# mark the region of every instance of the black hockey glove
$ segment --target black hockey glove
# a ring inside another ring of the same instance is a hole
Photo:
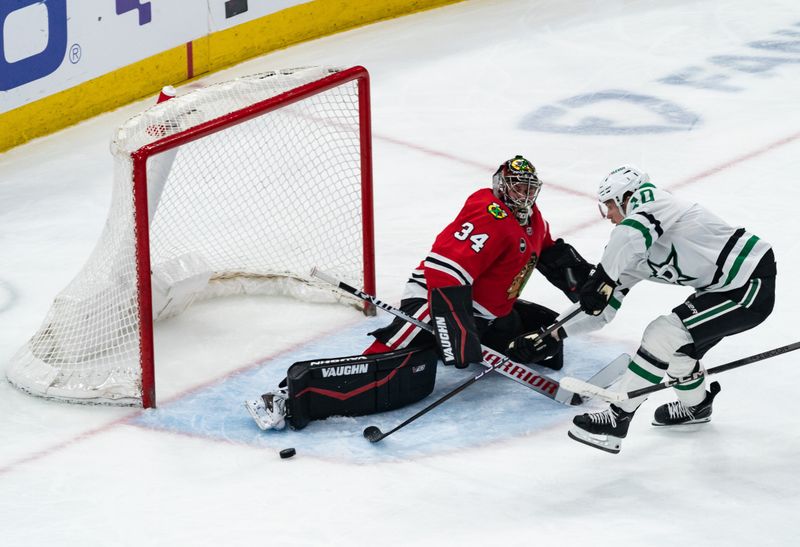
[[[482,361],[482,349],[476,326],[472,308],[471,285],[433,288],[430,294],[430,310],[437,342],[444,365],[454,365],[458,368],[464,368],[470,363],[478,363]]]
[[[611,297],[616,284],[605,272],[601,264],[599,263],[586,282],[581,287],[579,293],[579,301],[582,310],[591,315],[600,315],[607,305]]]
[[[507,354],[511,359],[523,364],[534,363],[539,363],[558,354],[562,347],[562,341],[566,336],[563,329],[559,329],[559,341],[550,335],[541,336],[545,329],[541,327],[538,331],[525,334],[518,337],[509,344]]]
[[[587,280],[594,266],[588,262],[570,245],[566,243],[561,239],[557,239],[552,246],[542,251],[537,267],[547,280],[563,292],[573,302],[578,302],[578,290]]]

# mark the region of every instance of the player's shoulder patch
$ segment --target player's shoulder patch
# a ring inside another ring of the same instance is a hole
[[[497,202],[492,202],[487,206],[487,210],[490,215],[496,219],[500,220],[506,218],[508,215]]]

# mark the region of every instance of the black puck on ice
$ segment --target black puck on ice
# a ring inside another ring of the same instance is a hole
[[[288,448],[284,449],[279,452],[280,456],[281,459],[285,459],[293,457],[296,453],[296,452],[295,448]]]
[[[369,426],[363,430],[363,436],[371,442],[374,443],[380,441],[384,436],[380,429],[375,426]]]

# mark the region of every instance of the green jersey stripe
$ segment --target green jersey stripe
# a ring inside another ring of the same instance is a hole
[[[646,248],[649,249],[652,244],[652,237],[648,229],[640,223],[632,219],[625,219],[619,224],[622,225],[628,226],[640,231],[644,237],[645,241]]]
[[[706,322],[706,321],[717,317],[738,306],[737,302],[727,301],[710,309],[696,316],[694,316],[684,321],[684,325],[688,328],[694,327]]]
[[[628,367],[630,371],[636,374],[646,380],[654,384],[659,384],[664,376],[658,376],[646,370],[637,364],[635,361],[631,360]]]
[[[741,307],[748,308],[759,291],[761,284],[761,279],[753,279],[750,283],[750,287],[747,293],[740,303]]]
[[[612,296],[609,300],[609,304],[613,309],[618,310],[619,310],[621,306],[621,302],[617,299]]]
[[[688,384],[677,384],[673,387],[678,390],[685,391],[691,390],[696,388],[702,384],[705,378],[701,378],[695,382]]]
[[[744,260],[759,240],[757,236],[753,235],[748,240],[735,260],[727,278],[723,286],[727,286],[735,278],[739,271]]]

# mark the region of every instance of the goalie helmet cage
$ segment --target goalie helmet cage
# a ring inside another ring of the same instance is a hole
[[[153,320],[176,314],[194,300],[227,294],[285,294],[311,301],[339,301],[364,307],[309,276],[315,264],[371,292],[375,289],[369,77],[364,67],[342,69],[314,67],[256,74],[196,90],[151,107],[120,126],[111,146],[116,165],[111,207],[103,234],[83,269],[57,297],[38,332],[17,352],[7,370],[7,379],[18,388],[37,396],[74,402],[155,407]]]

